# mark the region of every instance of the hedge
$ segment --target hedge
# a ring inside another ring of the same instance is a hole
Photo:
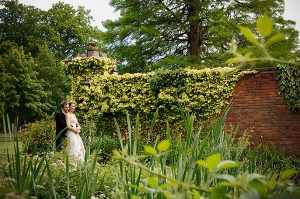
[[[78,67],[77,59],[75,63],[71,62],[67,63],[69,69],[78,69],[76,77],[73,75],[73,87],[70,96],[70,98],[76,101],[80,117],[85,119],[96,118],[101,125],[101,130],[107,133],[114,133],[113,118],[117,118],[124,129],[127,123],[122,119],[127,111],[134,117],[138,112],[142,122],[142,126],[148,124],[156,110],[158,110],[160,121],[157,128],[161,129],[167,121],[176,125],[177,123],[182,126],[180,120],[180,106],[189,113],[194,114],[197,118],[197,122],[205,121],[220,114],[225,105],[227,105],[237,81],[245,74],[253,73],[253,71],[242,71],[227,73],[231,68],[218,68],[198,70],[190,69],[167,70],[142,74],[140,73],[119,75],[117,74],[111,74],[111,71],[99,70],[100,72],[90,74],[86,73],[87,69],[83,69],[84,67]],[[95,63],[94,59],[99,59],[101,64],[107,68],[112,68],[112,62],[106,58],[90,58],[84,60],[85,67],[100,68],[102,66],[92,66],[91,62]],[[88,84],[81,84],[82,80],[88,80]],[[68,72],[74,75],[76,71]],[[173,128],[174,131],[179,129]]]

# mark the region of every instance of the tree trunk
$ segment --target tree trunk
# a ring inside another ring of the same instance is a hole
[[[188,38],[189,54],[194,56],[198,56],[199,54],[199,16],[200,4],[199,0],[191,0],[189,7],[189,20],[190,26]]]

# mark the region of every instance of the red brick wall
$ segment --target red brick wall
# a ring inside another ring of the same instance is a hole
[[[278,83],[276,79],[276,69],[268,69],[266,70],[261,70],[259,73],[243,77],[237,84],[233,94],[231,108],[228,115],[226,123],[228,125],[232,124],[239,127],[239,133],[243,132],[247,129],[253,129],[252,136],[254,143],[262,142],[279,148],[284,150],[289,154],[300,158],[300,112],[296,112],[289,110],[286,102],[281,95]]]

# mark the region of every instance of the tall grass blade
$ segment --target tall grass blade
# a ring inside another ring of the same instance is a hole
[[[98,170],[95,177],[95,171],[96,167],[97,159],[100,149],[99,145],[96,150],[95,156],[94,156],[92,164],[92,168],[88,170],[88,185],[87,183],[88,192],[89,194],[92,190],[92,194],[94,194],[95,187],[97,184],[98,174]],[[91,183],[94,182],[93,184]]]
[[[137,188],[135,190],[133,193],[135,195],[139,194],[138,193],[138,189],[140,182],[142,169],[140,169],[138,176],[134,184],[135,184]]]
[[[150,136],[153,134],[155,126],[159,116],[159,112],[157,108],[156,110],[151,121],[151,123],[150,130],[148,135],[147,142],[145,143],[149,144],[150,140]]]
[[[129,148],[128,151],[129,149],[128,153],[131,154],[132,150],[132,137],[131,128],[131,124],[128,111],[127,110],[126,115],[127,127],[128,131],[129,141]]]
[[[37,176],[41,176],[39,178],[39,180],[37,180],[37,184],[41,184],[43,179],[44,179],[44,175],[46,170],[46,168],[44,165],[45,157],[45,154],[40,160],[38,159],[37,158],[36,163],[38,163],[38,164],[37,168],[34,168],[34,172],[35,170],[34,175],[36,180],[39,177]],[[36,165],[35,163],[34,165]]]
[[[70,195],[70,173],[69,158],[67,153],[66,156],[66,176],[67,190],[67,196],[69,199]]]
[[[138,135],[140,123],[139,118],[139,114],[137,114],[136,117],[135,123],[134,136],[134,140],[133,153],[134,157],[137,153],[137,149]]]
[[[7,131],[7,127],[5,118],[4,114],[2,114],[2,117],[3,129],[6,137]]]
[[[56,192],[52,176],[51,172],[47,158],[45,158],[45,161],[48,175],[50,183],[52,193],[52,197],[55,199],[57,198],[56,196]]]
[[[218,120],[216,128],[214,128],[215,130],[215,136],[217,136],[219,138],[222,131],[223,130],[226,118],[230,109],[230,105],[226,106],[222,114],[220,119]]]
[[[16,141],[16,143],[14,145],[14,149],[15,155],[14,153],[15,158],[15,162],[16,168],[15,167],[16,177],[15,175],[16,179],[17,187],[19,192],[17,193],[22,193],[22,190],[20,190],[22,185],[21,180],[22,175],[21,174],[21,167],[20,156],[18,144],[18,141]]]
[[[124,150],[123,142],[121,133],[120,128],[118,124],[116,119],[114,117],[114,121],[117,133],[121,147],[122,150]]]
[[[7,126],[8,132],[10,136],[10,140],[12,141],[13,140],[12,137],[12,130],[10,121],[8,113],[6,116]]]

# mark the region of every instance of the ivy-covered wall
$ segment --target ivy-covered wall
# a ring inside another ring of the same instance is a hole
[[[180,106],[189,112],[195,114],[198,122],[204,121],[220,114],[222,109],[229,101],[236,83],[243,75],[254,72],[247,71],[227,73],[231,68],[219,68],[198,70],[184,69],[171,71],[167,70],[155,73],[139,74],[125,74],[121,75],[115,74],[111,74],[114,62],[106,58],[88,58],[81,61],[77,60],[67,63],[67,72],[73,76],[73,88],[70,97],[77,102],[78,112],[81,118],[97,118],[102,125],[101,129],[105,132],[109,133],[114,131],[113,118],[120,120],[125,119],[124,115],[127,111],[133,116],[139,113],[143,125],[148,122],[148,127],[154,112],[158,109],[160,121],[159,125],[165,125],[166,120],[176,126],[176,122],[180,125]],[[88,80],[88,83],[81,84],[82,80]],[[126,126],[124,121],[117,121],[123,124]],[[98,63],[97,67],[94,63]]]

